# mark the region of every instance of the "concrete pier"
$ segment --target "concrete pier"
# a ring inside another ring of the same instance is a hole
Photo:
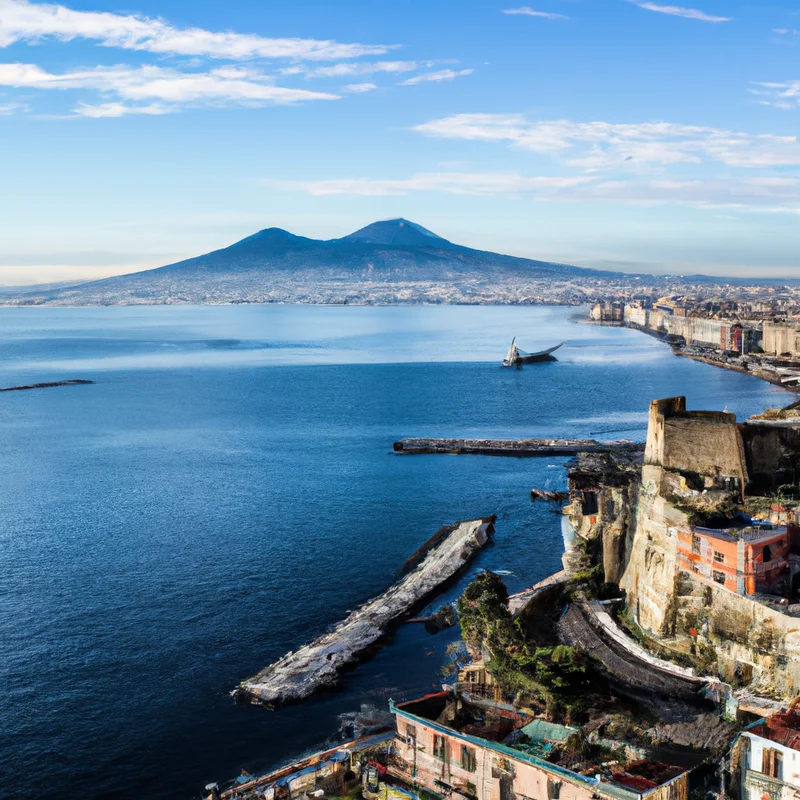
[[[286,655],[251,678],[242,682],[234,692],[235,697],[273,708],[304,699],[319,689],[337,683],[341,670],[362,658],[407,614],[419,606],[459,572],[490,539],[494,531],[494,518],[490,517],[457,523],[444,528],[426,546],[430,545],[421,561],[398,582],[381,595],[367,602],[334,627],[330,632]]]
[[[556,456],[573,456],[583,452],[603,453],[608,452],[643,452],[645,443],[622,440],[605,442],[592,439],[535,439],[517,440],[495,439],[448,439],[426,438],[406,438],[394,443],[393,447],[394,453],[416,455],[431,454],[473,455],[517,457],[522,458]]]

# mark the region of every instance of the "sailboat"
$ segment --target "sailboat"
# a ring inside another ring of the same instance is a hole
[[[502,363],[502,367],[520,367],[526,363],[532,363],[552,361],[557,359],[551,354],[565,344],[561,343],[551,348],[534,353],[529,353],[520,349],[516,345],[516,336],[514,338],[506,356]]]

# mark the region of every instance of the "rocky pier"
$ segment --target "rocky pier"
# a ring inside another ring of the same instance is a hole
[[[573,456],[581,453],[644,452],[644,443],[625,440],[611,441],[600,441],[592,439],[528,439],[522,440],[484,439],[422,438],[404,438],[394,443],[393,451],[398,454],[413,455],[438,454],[521,457]]]
[[[336,684],[343,669],[362,659],[405,616],[417,608],[464,568],[479,550],[487,544],[494,532],[494,516],[462,522],[441,529],[424,547],[424,556],[404,577],[379,596],[365,603],[327,633],[283,657],[237,687],[233,694],[238,698],[273,709],[306,698],[318,690]]]

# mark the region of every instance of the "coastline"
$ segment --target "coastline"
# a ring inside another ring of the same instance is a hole
[[[671,344],[656,332],[635,325],[618,322],[598,321],[587,319],[584,324],[597,325],[603,327],[617,327],[630,329],[652,337],[670,347],[674,355],[702,363],[752,376],[790,392],[796,394],[800,393],[800,385],[794,386],[784,384],[777,373],[759,366],[760,359],[758,354],[750,354],[747,361],[741,356],[739,364],[723,356],[718,358],[711,354],[715,351],[701,352],[690,352],[688,348]]]

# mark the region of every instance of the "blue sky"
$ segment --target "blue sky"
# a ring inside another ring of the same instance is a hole
[[[2,135],[0,282],[8,284],[102,276],[152,267],[221,247],[264,227],[279,226],[316,238],[338,237],[377,219],[403,215],[461,244],[536,258],[627,270],[800,277],[800,2],[593,0],[403,0],[241,0],[237,3],[134,0],[135,6],[90,0],[61,5],[0,0],[0,128]]]

